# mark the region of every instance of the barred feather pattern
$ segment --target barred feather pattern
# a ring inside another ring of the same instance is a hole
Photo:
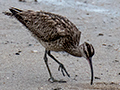
[[[68,49],[70,49],[74,47],[74,48],[79,45],[80,37],[81,33],[74,24],[65,17],[63,17],[63,16],[51,13],[42,11],[37,12],[30,10],[25,11],[14,8],[9,9],[12,11],[14,15],[22,24],[28,28],[28,30],[32,32],[33,36],[37,38],[44,47],[49,50],[58,51],[68,51]]]

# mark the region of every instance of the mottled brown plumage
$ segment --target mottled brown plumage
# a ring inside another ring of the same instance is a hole
[[[69,21],[66,17],[63,17],[59,15],[54,14],[47,12],[39,11],[41,12],[35,12],[30,10],[26,11],[23,11],[19,10],[20,12],[16,15],[15,16],[18,20],[28,28],[32,33],[41,43],[46,49],[56,51],[65,51],[65,49],[69,49],[72,50],[69,48],[75,47],[79,45],[80,37],[81,32],[77,29],[75,25]]]
[[[51,55],[50,51],[65,51],[70,54],[74,56],[80,57],[84,57],[85,58],[89,61],[91,69],[91,75],[92,73],[91,80],[91,85],[93,81],[93,74],[92,61],[91,59],[94,54],[94,49],[92,45],[87,43],[86,42],[79,46],[80,38],[81,33],[74,24],[65,17],[63,17],[63,16],[51,13],[42,11],[37,12],[30,10],[24,11],[13,7],[9,10],[13,13],[4,13],[7,15],[11,16],[15,16],[22,24],[28,28],[28,29],[33,35],[45,48],[46,49],[44,59],[48,70],[50,75],[50,79],[52,79],[54,83],[54,81],[56,81],[52,76],[52,75],[47,62],[47,55],[48,55],[53,59],[59,64],[59,70],[61,69],[63,75],[65,75],[64,72],[66,73],[68,77],[70,76],[67,72],[64,66],[64,65],[54,58],[55,57]]]

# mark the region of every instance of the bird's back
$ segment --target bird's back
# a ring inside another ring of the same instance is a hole
[[[35,12],[31,10],[29,10],[25,11],[14,8],[10,8],[10,10],[17,19],[31,31],[34,36],[39,40],[45,48],[49,47],[50,44],[53,44],[53,47],[50,48],[54,48],[54,45],[58,46],[57,47],[61,46],[62,48],[60,49],[68,48],[72,46],[78,46],[79,44],[81,32],[77,29],[75,25],[65,17],[55,14],[47,12],[42,11],[36,12]],[[49,46],[45,47],[47,45],[43,45],[43,44],[47,44]]]

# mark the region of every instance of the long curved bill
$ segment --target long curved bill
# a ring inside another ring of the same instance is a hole
[[[91,71],[91,86],[93,83],[93,75],[94,77],[93,73],[93,69],[92,62],[92,58],[89,58],[88,60],[90,65]]]

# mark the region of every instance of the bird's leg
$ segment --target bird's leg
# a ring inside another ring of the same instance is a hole
[[[70,76],[65,68],[64,65],[57,60],[53,55],[51,55],[50,51],[48,51],[48,54],[53,60],[55,60],[59,65],[58,71],[60,71],[60,69],[64,77],[65,76],[65,73],[67,74],[68,77],[70,77]],[[64,73],[64,72],[66,72]]]
[[[48,64],[47,51],[46,49],[45,51],[44,60],[48,70],[50,77],[48,80],[48,81],[52,82],[56,82],[58,81],[54,79],[51,72],[49,67]]]
[[[54,82],[65,83],[67,81],[58,80],[54,79],[51,72],[49,67],[48,64],[48,60],[47,55],[48,51],[46,50],[45,49],[45,53],[44,57],[45,63],[47,67],[50,77],[48,80],[49,81],[53,83]]]

